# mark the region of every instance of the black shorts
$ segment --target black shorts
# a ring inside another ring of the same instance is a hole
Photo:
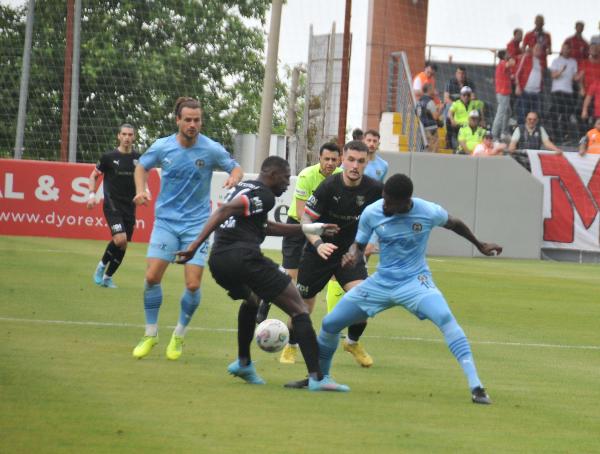
[[[125,233],[128,241],[131,241],[136,222],[135,215],[135,211],[122,209],[111,209],[105,206],[103,207],[104,215],[112,235],[123,233]]]
[[[282,244],[282,249],[283,261],[282,266],[286,269],[297,269],[299,266],[300,260],[304,246],[306,242],[306,237],[303,235],[301,236],[283,237]],[[292,218],[288,217],[287,224],[294,224],[298,226],[299,222]]]
[[[352,267],[342,268],[341,263],[342,254],[338,253],[332,255],[328,260],[324,260],[314,251],[305,249],[300,262],[297,283],[297,287],[302,297],[307,299],[313,297],[323,289],[332,276],[335,276],[337,280],[342,287],[348,283],[357,280],[365,280],[368,276],[365,263],[363,258]]]
[[[208,260],[209,268],[214,279],[220,286],[227,290],[230,297],[235,300],[248,298],[251,291],[266,301],[272,301],[284,291],[292,280],[279,265],[263,255],[260,251],[246,248],[237,248],[223,251],[213,249]]]

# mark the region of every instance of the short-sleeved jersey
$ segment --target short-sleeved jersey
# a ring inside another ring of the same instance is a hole
[[[359,217],[366,207],[382,197],[383,184],[365,175],[358,186],[349,187],[344,184],[342,174],[337,174],[329,177],[318,187],[306,203],[305,211],[313,220],[325,223],[334,223],[340,227],[340,231],[332,237],[327,237],[326,241],[339,246],[335,254],[341,254],[345,253],[354,240],[358,224]],[[307,248],[314,250],[313,246],[308,242]]]
[[[239,165],[220,144],[202,135],[198,135],[196,143],[192,147],[186,148],[180,145],[176,138],[176,134],[159,139],[140,157],[140,164],[147,170],[156,167],[161,167],[161,186],[155,209],[156,218],[184,226],[194,226],[204,224],[210,213],[210,190],[213,170],[221,169],[229,173]]]
[[[134,176],[134,171],[140,157],[140,154],[134,151],[130,153],[123,153],[116,149],[104,153],[96,164],[96,171],[103,174],[103,178],[104,206],[110,210],[121,209],[134,209],[135,205],[133,199],[136,195]]]
[[[271,190],[260,181],[249,180],[241,182],[229,191],[225,200],[228,202],[239,197],[243,202],[245,209],[243,215],[237,216],[232,216],[221,224],[215,232],[213,252],[233,249],[241,247],[254,249],[258,250],[266,235],[268,212],[275,206],[275,196]]]
[[[379,200],[366,208],[361,217],[355,242],[362,244],[366,244],[374,231],[379,238],[380,246],[380,260],[377,270],[376,278],[383,282],[396,282],[423,273],[428,273],[429,269],[426,260],[426,249],[431,230],[435,227],[445,225],[448,220],[448,214],[446,210],[437,204],[421,199],[412,197],[413,206],[408,213],[386,216],[383,211],[383,200]]]
[[[388,163],[384,159],[377,155],[376,154],[373,160],[368,161],[367,165],[364,171],[364,175],[372,178],[378,181],[383,182],[387,174],[388,170]]]
[[[474,130],[468,125],[460,128],[458,135],[458,141],[464,141],[466,145],[467,149],[462,151],[467,154],[471,154],[477,144],[481,143],[486,132],[486,130],[478,126]]]
[[[320,164],[315,164],[304,169],[298,174],[292,202],[287,215],[299,222],[301,214],[297,213],[296,206],[296,201],[299,200],[307,201],[314,191],[326,177],[320,171]],[[342,172],[342,168],[337,167],[332,174],[336,174]]]

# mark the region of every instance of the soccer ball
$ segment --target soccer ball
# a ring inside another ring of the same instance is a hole
[[[277,352],[283,349],[283,347],[289,342],[289,331],[287,325],[283,322],[277,319],[267,319],[260,323],[255,330],[255,337],[257,345],[263,350],[267,352]]]

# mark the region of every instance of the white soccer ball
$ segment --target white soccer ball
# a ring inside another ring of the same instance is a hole
[[[255,331],[255,337],[257,345],[263,350],[267,352],[277,352],[283,349],[289,340],[289,331],[287,325],[283,322],[277,319],[266,319],[258,325]]]

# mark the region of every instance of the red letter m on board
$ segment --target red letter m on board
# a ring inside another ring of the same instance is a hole
[[[599,212],[600,202],[600,159],[597,163],[587,187],[583,183],[578,173],[569,161],[561,155],[539,154],[542,174],[546,176],[556,177],[551,179],[551,217],[544,220],[544,240],[551,242],[573,243],[574,239],[574,211],[577,211],[583,225],[588,230]]]

